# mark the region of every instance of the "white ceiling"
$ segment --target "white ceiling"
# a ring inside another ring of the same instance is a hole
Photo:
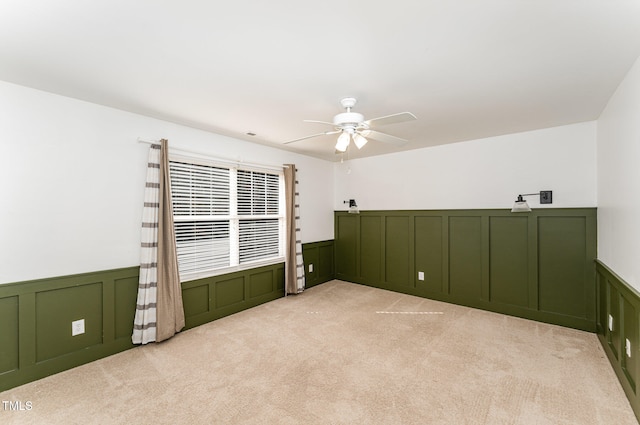
[[[313,2],[297,0],[180,0],[0,0],[0,80],[11,82],[239,138],[333,160],[340,159],[334,153],[335,136],[325,136],[288,145],[282,142],[331,129],[320,124],[304,123],[304,119],[328,121],[341,110],[340,99],[349,95],[359,99],[354,111],[364,114],[366,119],[407,111],[414,113],[419,120],[385,127],[385,132],[411,140],[402,149],[372,141],[359,151],[350,148],[349,157],[354,158],[574,123],[597,119],[613,92],[640,53],[640,0],[322,0]]]

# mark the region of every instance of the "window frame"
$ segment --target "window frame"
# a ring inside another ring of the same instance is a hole
[[[256,165],[246,166],[242,164],[231,163],[213,158],[186,155],[169,152],[170,171],[172,162],[177,162],[202,166],[222,168],[229,170],[229,205],[228,214],[222,215],[210,215],[209,221],[229,221],[229,265],[224,267],[216,267],[198,271],[190,271],[184,272],[179,269],[180,281],[184,282],[270,265],[281,263],[285,262],[286,228],[284,174],[283,169]],[[238,170],[278,175],[278,209],[277,214],[261,214],[239,215],[238,210]],[[250,220],[277,220],[278,224],[278,254],[272,257],[242,262],[240,260],[240,222]],[[203,218],[196,215],[187,216],[183,215],[176,215],[174,210],[174,230],[178,222],[207,221],[207,218]],[[172,189],[172,206],[173,204],[173,193]]]

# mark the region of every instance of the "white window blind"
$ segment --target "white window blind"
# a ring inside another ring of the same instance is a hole
[[[240,220],[239,225],[239,262],[242,264],[254,261],[278,256],[279,247],[280,243],[279,238],[280,232],[279,219],[257,219],[253,220]]]
[[[170,168],[174,216],[203,216],[230,215],[230,170],[218,167],[171,161]]]
[[[240,264],[277,256],[280,243],[280,225],[278,217],[279,209],[279,175],[245,170],[238,170],[237,177],[239,228],[239,260]]]
[[[170,161],[173,207],[179,270],[182,281],[204,277],[253,266],[283,261],[284,251],[283,177],[281,172],[266,172],[240,169],[203,163],[200,158],[195,164],[182,159]]]
[[[238,170],[238,215],[278,215],[279,209],[279,175],[245,170]]]

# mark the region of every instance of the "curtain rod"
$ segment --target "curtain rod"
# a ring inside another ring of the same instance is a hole
[[[203,156],[211,159],[218,162],[234,165],[244,165],[250,167],[264,168],[268,169],[281,170],[289,166],[283,165],[262,164],[256,163],[251,163],[235,160],[228,159],[224,158],[212,157],[211,154],[194,151],[179,149],[173,149],[169,148],[178,154],[182,153],[187,154]],[[153,145],[160,145],[160,141],[156,140],[146,140],[139,137],[137,139],[138,143],[143,143]]]

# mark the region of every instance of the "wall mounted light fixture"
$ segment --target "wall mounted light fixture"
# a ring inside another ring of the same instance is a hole
[[[344,204],[349,204],[349,208],[348,212],[358,214],[359,212],[358,206],[357,205],[355,199],[351,199],[347,201],[343,201]]]
[[[540,204],[552,204],[552,191],[540,191],[539,193],[523,194],[519,194],[512,208],[511,212],[530,212],[531,209],[526,201],[522,198],[526,196],[540,195]]]

